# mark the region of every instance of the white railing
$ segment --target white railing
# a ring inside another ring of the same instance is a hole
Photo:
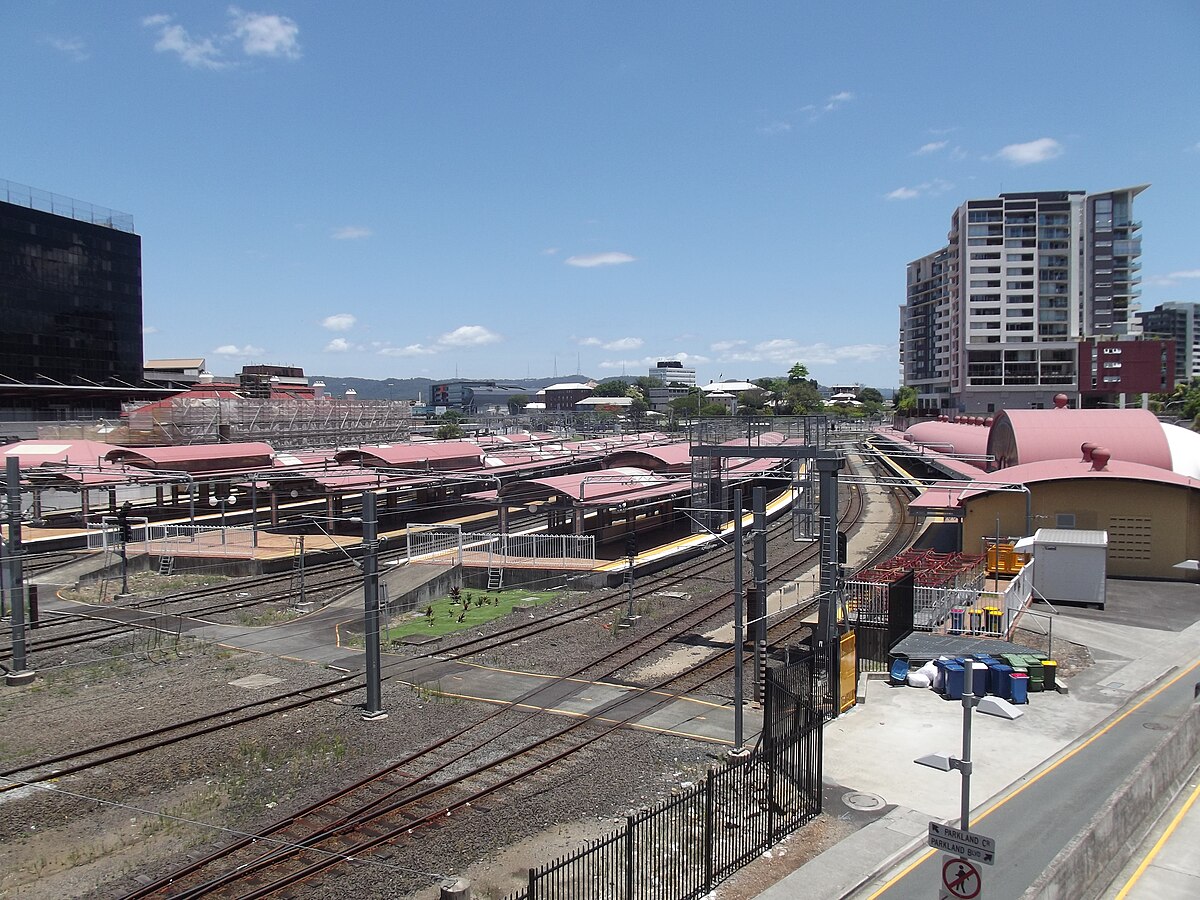
[[[564,559],[595,564],[595,538],[591,536],[528,534],[464,533],[457,526],[409,525],[406,531],[407,558],[410,562],[428,560],[463,562],[463,552],[488,554],[490,563],[500,565],[510,559]]]

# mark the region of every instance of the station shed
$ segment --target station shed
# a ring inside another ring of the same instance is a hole
[[[1028,536],[1039,522],[1051,523],[1056,528],[1106,531],[1108,535],[1107,562],[1109,576],[1200,581],[1200,573],[1174,568],[1177,563],[1196,556],[1195,548],[1200,544],[1200,481],[1159,467],[1118,459],[1109,450],[1086,443],[1074,459],[1055,459],[1008,467],[980,480],[1010,483],[1021,490],[1004,490],[982,483],[965,486],[957,501],[962,510],[962,548],[974,553],[991,539]]]

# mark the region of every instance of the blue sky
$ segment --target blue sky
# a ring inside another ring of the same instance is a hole
[[[2,16],[0,178],[130,213],[142,240],[146,357],[204,356],[218,374],[251,362],[302,365],[309,374],[445,378],[640,374],[659,357],[695,364],[701,381],[781,374],[800,360],[824,383],[898,384],[897,331],[907,262],[940,246],[957,203],[1006,191],[1111,188],[1150,182],[1134,209],[1144,223],[1143,309],[1165,300],[1200,301],[1200,250],[1195,211],[1200,199],[1200,5],[1193,2],[981,3],[444,2],[6,3]]]

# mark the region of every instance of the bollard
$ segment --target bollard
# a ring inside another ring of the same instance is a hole
[[[453,880],[442,885],[440,892],[440,900],[471,900],[471,892],[469,879],[462,877],[455,877]]]

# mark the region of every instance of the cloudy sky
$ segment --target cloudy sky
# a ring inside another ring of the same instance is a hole
[[[142,240],[146,357],[204,356],[219,374],[251,362],[302,365],[309,374],[439,378],[641,374],[660,357],[694,363],[702,381],[780,374],[800,360],[823,382],[898,383],[897,330],[907,262],[943,244],[952,209],[963,200],[1008,191],[1111,188],[1150,182],[1134,209],[1144,226],[1144,308],[1165,300],[1200,300],[1200,253],[1194,208],[1200,187],[1200,6],[1192,2],[1120,3],[974,3],[452,2],[92,3],[11,3],[5,11],[5,136],[0,142],[0,178],[129,213]]]

